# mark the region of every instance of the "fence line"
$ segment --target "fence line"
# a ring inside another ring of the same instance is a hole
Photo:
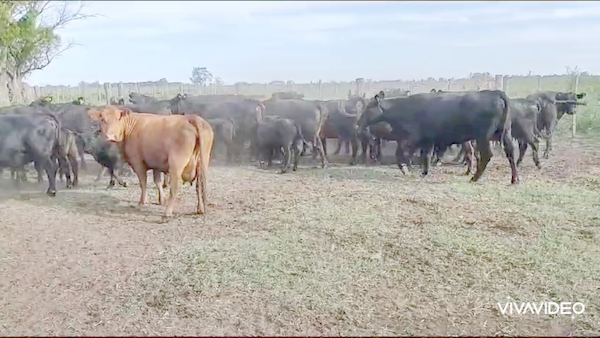
[[[414,94],[428,92],[433,88],[437,90],[453,91],[493,89],[502,89],[510,96],[524,96],[532,92],[543,90],[574,91],[575,86],[589,94],[600,88],[600,76],[583,76],[579,77],[567,75],[545,76],[506,76],[499,75],[476,78],[454,79],[432,79],[417,81],[373,81],[360,78],[350,82],[324,82],[298,83],[278,81],[266,84],[248,83],[237,83],[233,85],[214,85],[203,86],[184,83],[155,82],[133,83],[83,83],[78,86],[38,86],[32,87],[25,85],[23,94],[26,103],[47,95],[51,95],[54,102],[66,102],[82,97],[91,104],[107,104],[111,98],[125,98],[130,91],[153,96],[160,99],[172,98],[179,93],[185,93],[193,95],[214,94],[239,94],[263,98],[270,97],[272,93],[283,91],[294,91],[304,94],[307,99],[333,99],[346,97],[349,91],[370,96],[382,90],[407,90]],[[0,106],[11,104],[6,91],[0,91]]]

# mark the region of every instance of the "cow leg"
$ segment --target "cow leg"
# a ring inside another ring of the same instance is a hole
[[[258,154],[258,168],[260,169],[264,169],[265,164],[266,152],[266,147],[259,147]]]
[[[272,166],[272,162],[274,154],[275,149],[277,149],[278,152],[279,150],[279,148],[269,147],[269,149],[267,155],[267,168],[271,168]]]
[[[404,150],[400,142],[398,142],[397,148],[395,153],[397,164],[402,173],[406,175],[408,174],[408,172],[406,164],[406,160],[404,154]]]
[[[301,150],[301,144],[303,144],[305,143],[301,140],[296,140],[295,144],[293,146],[294,158],[293,171],[296,171],[297,169],[298,164],[300,156]]]
[[[369,149],[369,145],[368,141],[364,140],[361,139],[361,145],[362,151],[360,157],[362,163],[367,164],[367,153]]]
[[[350,154],[350,151],[351,141],[347,140],[344,142],[345,146],[345,154]]]
[[[531,146],[532,150],[532,154],[533,160],[535,164],[538,169],[541,169],[541,164],[539,160],[538,152],[539,146],[539,141],[536,136],[534,138],[533,142],[529,144]]]
[[[505,133],[503,138],[503,142],[505,153],[510,165],[511,169],[511,184],[518,184],[519,180],[517,168],[515,158],[514,149],[514,145],[510,133]]]
[[[86,163],[84,157],[85,152],[84,151],[83,147],[80,147],[78,144],[78,147],[77,147],[81,163],[81,168],[83,171],[87,171],[87,168]]]
[[[38,160],[35,164],[40,166],[40,167],[45,169],[49,182],[49,186],[47,191],[47,195],[52,196],[56,196],[56,181],[57,167],[55,162],[50,157],[46,157]],[[39,165],[38,163],[39,160]]]
[[[164,205],[165,203],[165,195],[163,187],[163,179],[162,174],[161,172],[157,170],[153,170],[153,175],[154,183],[155,183],[158,190],[158,204],[160,205]]]
[[[71,174],[71,170],[69,161],[63,158],[58,158],[59,170],[59,176],[61,179],[61,183],[63,174],[66,178],[66,186],[69,190],[73,186]]]
[[[543,156],[544,156],[545,160],[549,158],[549,154],[552,150],[553,138],[554,132],[557,124],[556,121],[554,121],[549,123],[546,142],[546,148]]]
[[[41,165],[39,163],[35,162],[34,163],[34,167],[37,172],[37,177],[38,183],[42,183],[43,181],[43,177],[42,179],[43,173],[43,169]],[[51,161],[54,162],[56,161],[52,158]]]
[[[358,140],[357,138],[353,138],[351,141],[352,149],[352,158],[350,162],[350,165],[354,165],[356,163],[356,159],[358,151]]]
[[[315,137],[315,139],[317,150],[318,150],[321,157],[321,164],[322,168],[326,168],[329,162],[325,154],[324,149],[323,143],[319,137]]]
[[[75,187],[78,186],[78,170],[79,170],[76,156],[69,156],[68,159],[70,165],[70,169],[72,170],[74,178],[73,182],[73,186]]]
[[[374,159],[376,163],[381,164],[382,160],[382,140],[381,138],[377,138],[375,141],[375,157]]]
[[[281,171],[280,170],[280,174],[283,174],[287,172],[288,171],[291,164],[291,160],[292,156],[291,151],[291,145],[288,145],[284,147],[284,154],[283,167]]]
[[[477,139],[477,151],[480,153],[478,161],[477,170],[475,174],[470,181],[476,182],[481,176],[485,170],[487,165],[492,157],[493,155],[490,145],[489,141],[485,139]]]
[[[462,144],[462,150],[460,151],[464,151],[465,156],[465,160],[467,167],[467,171],[464,175],[469,175],[473,170],[473,165],[475,158],[474,149],[472,143],[468,141]]]
[[[432,145],[428,145],[424,147],[421,147],[421,164],[423,167],[421,176],[424,177],[428,175],[430,164],[430,159],[431,159],[434,148],[434,146]]]
[[[516,164],[518,166],[520,165],[528,147],[528,143],[523,140],[518,140],[519,148],[519,157]]]
[[[100,172],[95,180],[96,182],[100,180],[101,180],[101,179],[105,173],[105,171],[108,169],[104,166],[102,166]]]
[[[185,168],[179,168],[171,166],[169,167],[170,191],[170,197],[168,201],[165,216],[167,217],[171,217],[173,213],[173,210],[177,201],[178,196],[181,183],[182,175]]]
[[[338,137],[337,142],[337,147],[334,153],[334,155],[339,155],[340,152],[342,147],[343,142],[341,138]],[[326,149],[326,145],[324,142],[325,149],[325,153],[327,154]]]
[[[147,169],[144,165],[140,163],[140,164],[133,165],[132,168],[136,174],[139,180],[141,191],[141,195],[140,200],[138,204],[141,206],[147,203]],[[172,187],[171,185],[171,189],[173,189]]]

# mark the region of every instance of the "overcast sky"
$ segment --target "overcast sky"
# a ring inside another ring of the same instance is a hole
[[[274,80],[313,81],[346,81],[361,77],[379,80],[464,77],[473,72],[489,72],[493,74],[563,74],[569,65],[593,73],[600,73],[600,2],[374,2],[273,1],[267,2],[145,1],[85,1],[83,12],[100,16],[71,24],[60,32],[65,41],[75,41],[81,45],[67,51],[44,70],[35,72],[26,82],[35,85],[54,84],[75,85],[81,82],[155,81],[161,79],[188,82],[193,66],[205,67],[229,84],[237,82],[269,82]]]

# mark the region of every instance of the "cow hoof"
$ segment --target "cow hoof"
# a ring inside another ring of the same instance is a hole
[[[50,188],[47,192],[46,191],[47,195],[51,197],[55,197],[56,195],[56,190],[50,190]]]
[[[280,174],[284,174],[287,172],[283,170],[281,170],[277,173]]]
[[[124,182],[121,184],[123,187],[127,187],[127,184],[128,183]],[[166,186],[165,185],[165,187],[166,187]]]

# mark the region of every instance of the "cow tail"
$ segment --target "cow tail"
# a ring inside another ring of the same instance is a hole
[[[300,138],[301,142],[302,140],[303,148],[305,147],[303,146],[307,146],[307,144],[306,140],[303,135],[301,126],[297,123],[295,123],[296,130],[297,134],[296,137]]]
[[[56,127],[55,134],[55,142],[53,147],[53,151],[56,157],[60,156],[60,147],[61,127],[62,127],[60,121],[55,114],[48,112],[47,111],[46,115],[51,118],[53,122],[54,122]]]
[[[231,122],[232,138],[232,139],[235,138],[236,132],[236,128],[234,120],[231,118],[226,118]]]
[[[197,158],[196,169],[196,180],[197,190],[199,187],[200,191],[199,194],[201,194],[204,213],[206,214],[207,197],[206,176],[205,167],[203,152],[203,142],[207,142],[209,140],[203,140],[202,137],[203,126],[198,117],[194,116],[190,116],[189,122],[196,127],[198,134],[196,141],[196,147],[197,151],[196,154]]]
[[[502,133],[500,138],[500,142],[503,147],[504,145],[504,138],[506,134],[507,136],[507,129],[509,129],[511,125],[510,109],[510,105],[509,100],[504,91],[500,91],[500,96],[504,104],[503,111],[503,115],[505,119],[503,123],[502,129]],[[512,135],[508,135],[509,138]]]

